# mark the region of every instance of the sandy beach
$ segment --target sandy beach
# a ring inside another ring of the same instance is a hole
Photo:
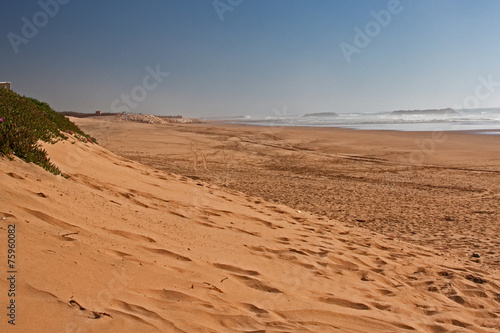
[[[15,225],[19,249],[17,327],[0,322],[1,332],[462,332],[497,332],[500,328],[499,214],[500,192],[500,136],[484,136],[461,133],[415,133],[358,131],[321,128],[275,128],[212,124],[168,125],[143,124],[86,118],[72,120],[98,140],[100,146],[73,139],[44,146],[52,160],[67,177],[56,176],[19,160],[0,159],[2,233],[6,235],[6,225]],[[0,290],[9,290],[9,281],[1,279]],[[2,253],[6,253],[6,239],[2,239]]]
[[[500,269],[500,238],[493,236],[500,234],[500,136],[453,132],[418,132],[362,131],[328,128],[300,127],[267,127],[219,124],[205,124],[185,126],[151,126],[119,122],[99,122],[75,119],[81,127],[97,136],[104,146],[118,154],[164,171],[176,173],[202,180],[301,210],[311,211],[325,219],[334,219],[416,244],[430,246],[438,253],[451,254],[468,263],[473,252],[480,253],[480,263]]]
[[[500,1],[385,0],[381,1],[80,1],[11,1],[3,7],[0,72],[0,333],[424,333],[500,333],[500,46],[498,41]]]

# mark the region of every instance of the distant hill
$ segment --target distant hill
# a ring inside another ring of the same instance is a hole
[[[420,115],[449,115],[460,114],[454,110],[450,108],[445,108],[447,109],[437,109],[417,110],[401,110],[391,112],[394,114]]]
[[[121,115],[121,113],[98,113],[100,114],[94,113],[83,113],[71,111],[62,111],[58,113],[60,113],[66,116],[80,118],[92,117],[99,116],[114,116]]]
[[[336,113],[332,112],[325,112],[321,113],[314,113],[304,114],[303,117],[335,117],[340,116]]]
[[[158,116],[137,114],[130,114],[102,112],[96,113],[83,113],[71,111],[62,111],[58,112],[66,116],[79,118],[96,117],[114,116],[118,119],[127,121],[143,123],[154,123],[158,124],[175,123],[180,123],[184,124],[191,123],[198,123],[202,122],[195,118],[185,118],[181,115],[162,116]]]

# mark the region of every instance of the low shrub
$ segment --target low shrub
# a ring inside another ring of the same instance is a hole
[[[41,148],[39,141],[53,143],[57,141],[66,139],[62,132],[70,132],[74,134],[85,142],[89,139],[93,142],[97,141],[87,135],[65,116],[54,111],[47,103],[41,102],[35,99],[22,96],[12,91],[0,87],[0,155],[4,155],[8,157],[16,156],[27,162],[31,162],[40,166],[56,175],[61,174],[60,170],[50,161],[45,150]]]

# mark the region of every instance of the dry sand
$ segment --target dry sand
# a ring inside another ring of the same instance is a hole
[[[360,131],[325,128],[283,128],[209,124],[182,126],[147,126],[140,124],[97,122],[83,119],[79,125],[97,136],[103,145],[118,154],[168,172],[173,172],[240,191],[301,210],[309,211],[328,218],[363,227],[402,240],[433,247],[438,253],[449,253],[467,262],[474,251],[480,254],[480,262],[500,270],[500,183],[500,135],[474,135],[466,133],[393,132],[389,131]]]
[[[434,154],[426,154],[425,166],[401,170],[396,157],[405,155],[415,138],[401,133],[363,133],[344,131],[279,130],[268,137],[264,129],[206,125],[156,125],[97,121],[84,118],[76,121],[102,142],[103,146],[153,165],[156,169],[117,155],[100,146],[71,140],[45,146],[52,160],[69,178],[51,175],[40,168],[17,160],[0,159],[0,218],[0,242],[1,270],[6,273],[7,224],[16,224],[18,251],[17,264],[16,327],[8,326],[5,314],[0,323],[0,332],[405,332],[497,332],[500,328],[500,276],[495,259],[498,249],[498,152],[493,148],[497,138],[463,139],[457,148],[454,134],[438,146]],[[411,214],[398,206],[414,211],[421,201],[410,202],[431,193],[442,207],[423,208],[423,219],[413,220],[414,237],[402,242],[398,224],[407,224]],[[324,205],[325,215],[315,214],[314,202],[320,195],[314,191],[323,183],[333,189],[317,206],[330,201],[346,207],[337,220],[329,216],[330,205]],[[398,221],[383,220],[394,236],[371,231],[382,229],[355,198],[378,212],[398,217]],[[490,254],[482,253],[478,263],[458,253],[466,248],[457,240],[461,240],[473,250],[473,234],[479,247],[489,247]],[[447,249],[434,238],[435,247],[426,247],[416,244],[432,233],[433,224],[440,224]],[[2,309],[6,313],[8,282],[4,277],[0,283]],[[386,179],[384,167],[399,168],[389,171],[393,188],[376,185]],[[171,170],[212,180],[207,182],[160,170]],[[354,216],[367,222],[350,223],[348,209],[354,210]],[[287,203],[290,207],[258,197],[259,183],[264,197]],[[480,211],[483,224],[466,207]],[[378,171],[372,171],[373,158],[380,159]],[[438,217],[456,212],[449,222]],[[472,155],[459,158],[469,148]],[[233,189],[246,190],[246,195]]]

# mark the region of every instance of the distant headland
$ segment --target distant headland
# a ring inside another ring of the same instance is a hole
[[[419,115],[451,115],[460,114],[454,110],[450,108],[446,108],[444,109],[437,109],[417,110],[399,110],[391,112],[394,114],[398,114]]]
[[[335,117],[340,116],[336,113],[332,112],[325,112],[321,113],[314,113],[304,114],[303,117]]]
[[[156,124],[179,123],[185,124],[194,123],[201,123],[201,121],[196,118],[185,118],[181,115],[169,116],[160,116],[137,114],[113,113],[97,111],[94,113],[84,113],[69,111],[58,112],[66,116],[79,118],[96,117],[100,117],[113,116],[117,119],[132,122],[145,123]]]

